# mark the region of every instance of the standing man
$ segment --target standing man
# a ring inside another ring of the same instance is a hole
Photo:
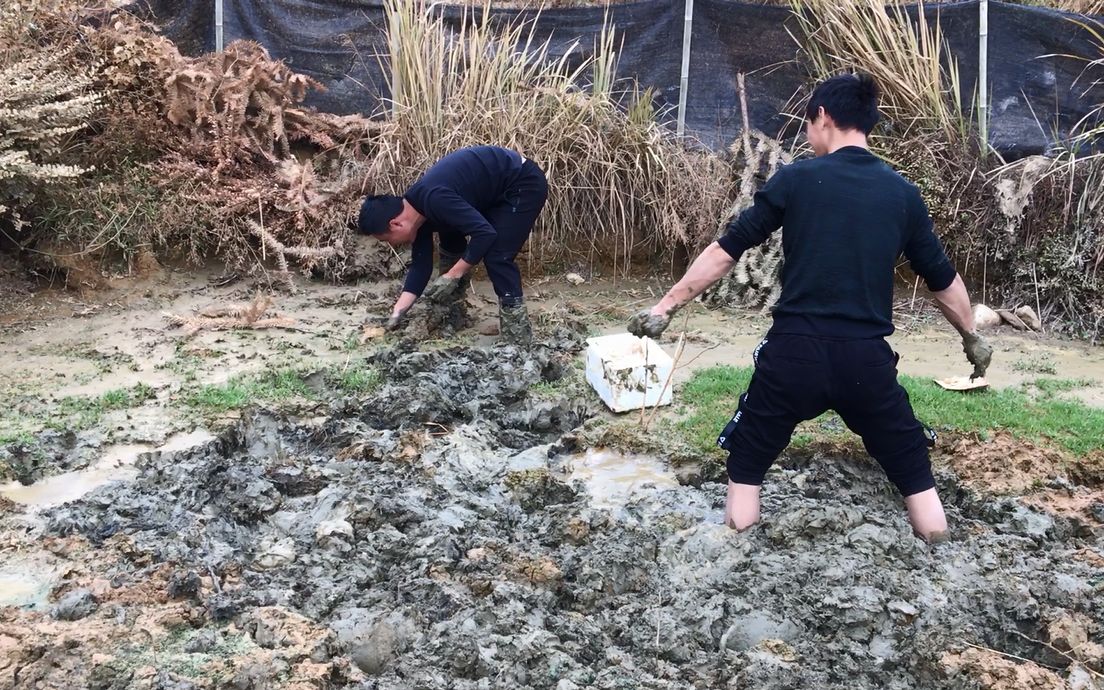
[[[816,87],[807,107],[807,138],[817,157],[781,168],[755,196],[753,205],[729,223],[725,234],[700,254],[683,277],[655,306],[632,317],[629,332],[656,337],[669,325],[672,314],[725,275],[745,251],[764,242],[772,232],[783,226],[782,294],[773,309],[773,325],[753,355],[756,370],[734,416],[717,440],[729,454],[725,524],[740,531],[759,521],[760,486],[770,465],[788,444],[796,424],[834,408],[902,493],[914,531],[929,542],[944,535],[948,526],[931,471],[928,438],[897,379],[897,356],[884,339],[894,331],[891,319],[895,263],[902,252],[927,285],[948,321],[961,334],[967,359],[974,365],[973,377],[984,376],[993,349],[976,333],[968,292],[940,244],[919,190],[869,152],[867,137],[879,119],[877,86],[870,76],[849,74],[830,78]]]
[[[358,217],[358,231],[396,247],[412,244],[412,261],[401,292],[387,323],[387,330],[401,329],[407,312],[420,295],[439,305],[462,298],[470,281],[469,270],[482,260],[500,303],[500,333],[505,341],[528,347],[531,341],[531,327],[523,300],[521,276],[514,259],[528,238],[547,197],[547,182],[541,168],[514,151],[492,146],[478,146],[458,150],[437,161],[402,197],[387,195],[367,197]],[[437,280],[427,288],[433,269],[433,235],[437,234],[440,251]]]

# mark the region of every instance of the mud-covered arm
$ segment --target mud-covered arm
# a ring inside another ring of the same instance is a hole
[[[950,285],[943,289],[932,293],[936,303],[947,320],[960,334],[975,333],[976,327],[969,296],[962,278],[956,273]]]
[[[717,242],[713,242],[697,257],[683,276],[652,309],[653,314],[670,315],[692,300],[730,271],[737,260]]]
[[[993,349],[986,339],[977,332],[968,292],[961,277],[956,273],[949,286],[941,290],[932,293],[940,309],[950,324],[958,331],[962,338],[963,350],[968,360],[974,367],[971,378],[984,377],[992,359]]]

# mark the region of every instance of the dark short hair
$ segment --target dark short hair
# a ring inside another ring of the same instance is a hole
[[[808,103],[806,116],[809,121],[815,121],[822,106],[840,129],[858,129],[868,136],[879,120],[878,102],[879,89],[873,78],[867,74],[843,74],[825,80],[816,87]]]
[[[389,226],[389,222],[403,211],[403,202],[401,197],[392,195],[373,195],[365,199],[360,210],[357,223],[357,232],[361,234],[373,235],[385,232]]]

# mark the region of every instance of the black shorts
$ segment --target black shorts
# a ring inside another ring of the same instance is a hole
[[[897,356],[884,339],[834,340],[808,336],[768,333],[753,354],[756,367],[747,392],[742,396],[735,414],[718,439],[718,444],[729,453],[726,470],[733,483],[760,485],[769,467],[789,443],[796,425],[831,409],[836,411],[850,429],[861,437],[868,452],[905,497],[935,487],[928,455],[933,436],[915,417],[906,392],[897,380]]]

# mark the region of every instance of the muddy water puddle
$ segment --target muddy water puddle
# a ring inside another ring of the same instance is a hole
[[[567,462],[568,480],[572,482],[578,480],[582,482],[591,498],[591,505],[603,509],[616,509],[625,505],[639,492],[647,490],[660,490],[677,488],[679,484],[673,472],[668,468],[666,463],[657,458],[641,455],[628,455],[607,449],[589,449],[583,454],[572,458]]]
[[[138,471],[133,465],[143,453],[162,453],[183,451],[209,441],[215,438],[203,428],[184,434],[170,436],[160,447],[142,443],[113,445],[106,448],[99,461],[88,468],[51,476],[27,486],[15,481],[0,486],[0,496],[32,509],[42,509],[56,506],[76,500],[96,489],[116,481],[130,481],[137,477]]]
[[[0,607],[12,606],[17,607],[36,608],[45,604],[56,580],[55,570],[44,563],[20,559],[6,560],[0,567]]]

